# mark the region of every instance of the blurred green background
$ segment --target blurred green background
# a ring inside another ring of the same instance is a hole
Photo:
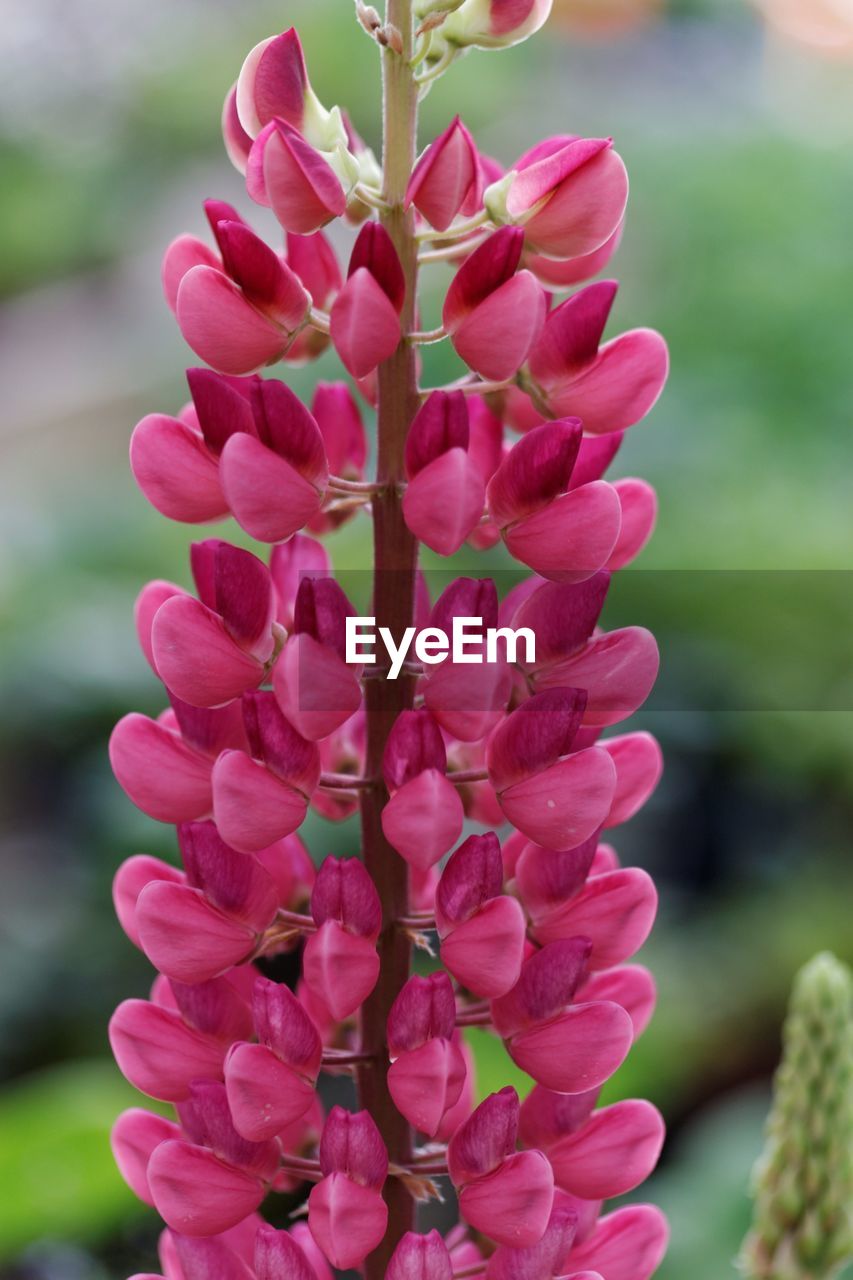
[[[672,1214],[673,1244],[661,1280],[726,1276],[747,1220],[746,1180],[758,1147],[786,993],[797,966],[822,947],[852,959],[850,830],[853,805],[850,549],[851,263],[853,63],[813,30],[822,0],[785,0],[783,28],[743,0],[558,0],[547,32],[516,51],[465,58],[425,102],[425,140],[460,112],[484,148],[507,163],[544,131],[613,134],[633,177],[628,231],[613,269],[623,282],[612,331],[643,323],[661,328],[672,345],[673,375],[663,401],[624,445],[614,474],[642,474],[658,487],[662,512],[655,542],[610,595],[607,622],[645,621],[658,632],[664,662],[660,689],[636,721],[660,734],[668,760],[665,781],[644,814],[617,838],[622,857],[649,867],[661,882],[661,922],[643,957],[660,980],[659,1015],[609,1091],[650,1096],[666,1113],[671,1136],[660,1171],[643,1192]],[[375,51],[354,24],[351,0],[230,3],[223,0],[4,0],[0,30],[0,343],[3,545],[0,555],[0,806],[3,822],[0,913],[0,1275],[6,1280],[106,1280],[153,1267],[157,1225],[114,1173],[106,1141],[111,1118],[133,1097],[108,1058],[105,1022],[120,997],[144,993],[152,975],[113,922],[109,882],[120,859],[137,850],[173,855],[172,835],[132,809],[110,776],[104,744],[113,721],[128,708],[158,711],[158,691],[134,644],[130,603],[148,577],[185,579],[189,531],[158,518],[136,490],[125,462],[129,432],[142,412],[179,408],[188,354],[159,295],[158,258],[178,230],[204,231],[199,201],[210,194],[248,204],[218,142],[220,102],[251,43],[296,22],[321,99],[348,103],[358,128],[375,144],[378,100]],[[337,563],[364,566],[365,534],[351,525],[334,539]],[[353,832],[314,825],[308,837],[316,853],[353,848]],[[478,1042],[484,1090],[505,1082],[506,1060]],[[327,363],[293,376],[305,391]]]

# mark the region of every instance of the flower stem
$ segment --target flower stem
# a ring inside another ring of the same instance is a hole
[[[398,641],[413,618],[417,546],[403,519],[399,486],[404,477],[404,448],[409,425],[418,407],[415,348],[404,338],[416,327],[417,250],[413,214],[403,212],[403,201],[416,153],[417,88],[410,65],[413,36],[412,0],[387,0],[386,19],[402,36],[402,53],[383,49],[383,162],[384,180],[382,221],[393,241],[405,274],[406,296],[401,319],[403,338],[396,351],[378,370],[377,475],[378,492],[372,504],[374,528],[374,611],[378,626],[387,626]],[[395,923],[408,914],[408,867],[381,832],[381,811],[388,798],[384,784],[361,792],[361,820],[364,860],[379,893],[383,910],[383,929],[379,939],[380,975],[376,987],[363,1005],[361,1017],[361,1051],[375,1060],[360,1065],[356,1073],[361,1108],[369,1110],[383,1137],[392,1164],[409,1165],[414,1140],[410,1126],[395,1107],[388,1088],[386,1026],[390,1007],[409,975],[412,945],[408,934]],[[388,734],[400,712],[412,705],[415,680],[408,674],[395,681],[377,679],[366,682],[367,737],[365,775],[381,778],[382,758]],[[365,1262],[366,1280],[383,1280],[390,1256],[403,1234],[414,1227],[414,1202],[401,1179],[390,1178],[383,1192],[390,1212],[384,1239]]]

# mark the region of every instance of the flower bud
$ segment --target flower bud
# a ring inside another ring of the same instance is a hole
[[[380,1192],[388,1170],[387,1150],[369,1112],[350,1113],[335,1105],[327,1117],[319,1150],[323,1180],[314,1187],[309,1197],[309,1225],[312,1233],[333,1266],[344,1270],[358,1265],[379,1242],[386,1231],[388,1211]]]
[[[445,232],[459,212],[472,217],[482,201],[481,173],[476,146],[470,134],[457,115],[446,130],[428,146],[418,159],[408,184],[404,206],[407,210],[412,204],[436,231]]]
[[[351,257],[347,280],[337,297],[330,313],[330,331],[337,353],[353,377],[362,379],[393,354],[400,342],[400,316],[405,296],[405,280],[397,252],[386,229],[376,221],[368,221],[357,238]]]
[[[462,4],[451,13],[440,29],[440,37],[448,43],[464,48],[472,46],[487,49],[508,48],[528,38],[542,27],[550,15],[553,0],[463,0]]]

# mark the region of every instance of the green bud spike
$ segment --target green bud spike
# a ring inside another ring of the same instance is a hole
[[[754,1222],[742,1248],[738,1266],[747,1280],[829,1280],[853,1257],[853,973],[830,953],[822,953],[809,962],[796,977],[783,1033],[783,1056],[774,1081],[774,1098],[767,1124],[765,1148],[753,1171]]]

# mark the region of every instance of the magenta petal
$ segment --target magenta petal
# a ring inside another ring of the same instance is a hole
[[[382,927],[382,907],[378,892],[363,862],[356,858],[337,859],[330,856],[324,859],[318,871],[311,897],[311,913],[315,922],[319,926],[330,920],[336,921],[352,933],[367,938],[374,944]]]
[[[536,694],[526,700],[502,722],[491,736],[486,747],[486,762],[491,782],[497,791],[501,792],[532,774],[541,772],[569,753],[574,743],[586,705],[586,694],[582,688],[562,687]]]
[[[172,241],[167,248],[163,260],[161,271],[162,286],[167,303],[172,311],[176,311],[179,286],[183,278],[195,266],[206,266],[221,270],[221,262],[213,250],[195,236],[183,234]]]
[[[406,710],[400,713],[387,737],[383,757],[383,774],[389,789],[394,790],[402,786],[427,769],[433,769],[443,774],[446,770],[446,752],[441,731],[428,710],[422,708],[415,710]]]
[[[166,685],[177,697],[193,706],[212,707],[226,703],[259,684],[264,674],[263,665],[232,640],[219,616],[193,597],[179,594],[164,602],[154,619],[152,626],[152,648],[158,673]]]
[[[469,836],[451,855],[442,873],[435,891],[435,917],[439,935],[442,939],[456,926],[471,918],[485,903],[500,896],[504,880],[502,856],[497,836],[492,830]]]
[[[555,1018],[541,1025],[519,1033],[507,1043],[512,1060],[539,1083],[558,1092],[579,1093],[599,1086],[613,1074],[625,1059],[633,1040],[633,1030],[630,1018],[623,1008],[615,1003],[596,1002],[574,1005]]]
[[[578,895],[539,922],[536,927],[537,940],[546,943],[555,939],[582,936],[590,939],[593,944],[588,966],[593,969],[606,969],[629,959],[646,941],[654,922],[657,906],[657,894],[651,877],[640,868],[624,868],[591,878]]]
[[[221,1078],[224,1049],[222,1043],[187,1026],[178,1014],[143,1000],[133,999],[122,1002],[115,1011],[109,1025],[110,1044],[120,1069],[127,1079],[145,1094],[168,1101],[178,1101],[188,1096],[190,1082],[197,1078]]]
[[[448,1145],[448,1165],[451,1181],[458,1186],[483,1177],[499,1168],[504,1159],[513,1153],[517,1143],[519,1116],[519,1098],[514,1088],[507,1086],[487,1096],[453,1135]]]
[[[195,353],[214,369],[227,374],[247,374],[255,371],[281,356],[286,348],[287,338],[278,328],[247,301],[239,287],[220,271],[208,266],[197,266],[184,276],[179,286],[176,308],[178,322],[185,340]]]
[[[336,351],[348,371],[356,378],[363,378],[393,354],[400,342],[401,334],[398,312],[374,276],[365,268],[358,268],[349,278],[339,293],[330,313],[330,332]]]
[[[277,777],[264,766],[240,751],[225,751],[217,760],[212,772],[213,805],[217,825],[224,840],[234,848],[244,852],[254,852],[263,849],[296,830],[304,820],[308,802],[305,795]]]
[[[190,1236],[208,1236],[220,1233],[234,1226],[258,1208],[264,1196],[264,1185],[259,1179],[222,1162],[207,1148],[171,1141],[160,1144],[149,1162],[148,1177],[157,1210],[172,1229]]]
[[[458,1100],[466,1079],[466,1065],[460,1050],[450,1039],[434,1038],[416,1049],[402,1053],[390,1066],[387,1077],[389,1091],[396,1107],[415,1128],[431,1137],[436,1135],[444,1115]]]
[[[661,749],[655,738],[647,732],[635,732],[609,739],[601,745],[610,755],[616,770],[616,785],[611,808],[605,823],[605,827],[612,827],[629,820],[646,802],[657,786],[663,770],[663,759]]]
[[[159,821],[175,823],[200,817],[209,812],[212,801],[210,762],[186,745],[176,733],[149,718],[132,712],[121,719],[114,728],[109,745],[110,762],[117,780],[131,800],[144,812]]]
[[[536,843],[558,850],[574,848],[590,837],[608,816],[616,787],[616,770],[607,753],[597,746],[577,752],[546,770],[508,788],[499,797],[500,804],[508,820]]]
[[[657,517],[657,496],[653,487],[641,479],[627,478],[614,482],[622,508],[622,522],[619,536],[608,561],[607,568],[613,571],[623,568],[640,554],[653,533]]]
[[[447,293],[442,313],[444,326],[451,335],[457,331],[467,316],[503,285],[514,276],[522,253],[524,236],[519,228],[503,227],[488,237],[485,242],[476,248],[457,271]]]
[[[439,231],[445,231],[462,208],[471,187],[476,181],[478,173],[478,158],[473,138],[457,116],[444,132],[430,144],[418,159],[407,188],[405,204],[407,208],[413,204],[432,227]]]
[[[414,975],[407,980],[392,1005],[387,1020],[387,1042],[390,1056],[394,1058],[414,1049],[435,1038],[453,1039],[456,1020],[456,1011],[453,987],[447,974],[440,970],[425,977]]]
[[[411,479],[431,462],[454,447],[467,451],[470,437],[469,414],[466,398],[461,392],[447,392],[436,390],[429,395],[413,419],[406,438],[405,455],[406,475]]]
[[[536,251],[562,258],[574,258],[595,253],[612,238],[622,221],[628,197],[628,175],[619,154],[609,148],[599,150],[557,184],[543,208],[525,223],[526,242]],[[566,157],[573,150],[596,142],[581,139],[568,146],[562,154]],[[521,171],[511,189],[511,201],[515,196],[515,189],[533,170]],[[603,264],[594,264],[592,274]]]
[[[155,880],[142,891],[137,906],[137,922],[143,950],[152,963],[165,975],[183,983],[203,982],[224,972],[248,958],[254,950],[258,936],[251,929],[228,917],[211,905],[200,891],[189,886]]]
[[[161,414],[151,414],[142,419],[132,434],[130,448],[131,468],[138,485],[148,500],[161,514],[178,521],[196,523],[223,518],[229,511],[219,483],[217,461],[210,453],[200,434],[178,419]]]
[[[410,1231],[405,1233],[394,1250],[386,1271],[386,1280],[452,1280],[453,1264],[446,1243],[434,1228],[426,1234]]]
[[[588,698],[583,720],[585,725],[599,727],[611,725],[628,717],[641,706],[650,693],[658,674],[659,656],[657,644],[651,632],[641,627],[629,627],[595,636],[578,653],[537,673],[536,688],[569,686],[586,689]],[[537,646],[537,658],[541,664]]]
[[[346,197],[338,177],[318,152],[311,147],[294,129],[281,122],[276,121],[265,127],[269,132],[265,137],[263,132],[257,140],[253,152],[258,148],[262,169],[266,200],[271,205],[278,220],[287,231],[307,235],[318,230],[333,218],[345,213]],[[249,173],[253,168],[250,155]]]
[[[624,223],[620,223],[611,236],[597,249],[588,253],[565,259],[549,257],[526,250],[523,259],[524,264],[540,281],[545,287],[561,289],[583,283],[603,271],[619,246],[622,236]]]
[[[375,987],[379,974],[379,959],[374,943],[368,939],[348,932],[335,922],[330,920],[325,922],[315,934],[308,936],[303,955],[303,967],[304,979],[309,989],[325,1002],[336,1020],[341,1020],[354,1012]]]
[[[341,1173],[332,1173],[312,1189],[309,1198],[309,1226],[315,1239],[332,1265],[340,1270],[358,1266],[383,1238],[387,1226],[388,1210],[379,1191],[356,1183]]]
[[[424,870],[433,865],[450,849],[460,835],[464,819],[464,809],[457,790],[449,780],[435,769],[427,769],[399,788],[383,808],[381,816],[382,830],[390,844],[414,867]]]
[[[142,890],[150,883],[156,881],[165,881],[181,884],[184,880],[183,873],[171,865],[148,855],[134,855],[123,862],[118,869],[113,880],[112,893],[116,914],[122,927],[129,938],[137,947],[141,947],[136,915],[137,901]]]
[[[453,345],[460,357],[484,379],[501,381],[513,376],[524,361],[544,322],[546,309],[545,293],[531,272],[521,271],[492,293],[469,314],[452,334]]]
[[[621,503],[613,486],[604,481],[594,481],[557,498],[546,507],[513,525],[504,532],[507,547],[513,556],[529,566],[542,576],[557,582],[579,582],[591,576],[605,565],[616,543],[621,525]]]
[[[221,461],[221,481],[230,507],[238,522],[251,536],[266,542],[282,541],[304,527],[320,508],[322,495],[314,486],[294,469],[288,461],[248,435],[240,434],[231,437],[223,451]]]
[[[173,583],[163,580],[155,580],[148,583],[140,592],[134,604],[134,618],[139,644],[151,668],[157,674],[151,641],[151,632],[154,618],[161,605],[172,596],[186,594],[182,589]]]
[[[291,28],[281,34],[269,37],[253,47],[244,61],[236,86],[236,108],[243,129],[253,137],[274,117],[279,117],[301,131],[305,107],[305,98],[309,88],[303,52],[297,31]]]
[[[552,1206],[554,1187],[553,1175],[547,1158],[541,1151],[524,1151],[508,1156],[495,1172],[466,1184],[459,1193],[459,1207],[462,1215],[469,1224],[500,1244],[521,1248],[533,1245],[541,1239],[546,1229]]]
[[[180,1139],[181,1133],[179,1126],[166,1118],[139,1108],[132,1108],[120,1114],[113,1127],[110,1139],[111,1149],[121,1175],[140,1200],[149,1205],[154,1204],[147,1178],[147,1167],[152,1153],[163,1141]]]
[[[254,1274],[258,1280],[279,1280],[286,1276],[290,1280],[319,1280],[323,1272],[318,1272],[316,1266],[317,1258],[313,1256],[309,1262],[309,1248],[313,1254],[319,1253],[305,1223],[301,1223],[300,1239],[297,1241],[297,1229],[293,1228],[290,1232],[276,1229],[263,1223],[258,1229],[254,1244]],[[325,1257],[321,1263],[326,1271]],[[330,1273],[324,1280],[331,1280]]]
[[[306,1114],[314,1101],[315,1094],[311,1082],[288,1066],[263,1044],[236,1044],[225,1062],[225,1082],[230,1110],[236,1129],[244,1138],[257,1142],[270,1139]]]
[[[665,1217],[656,1206],[642,1204],[627,1206],[601,1218],[590,1237],[571,1251],[570,1266],[577,1269],[593,1268],[608,1280],[648,1280],[661,1262],[667,1246],[669,1233]]]
[[[666,343],[658,332],[648,329],[636,329],[623,334],[604,345],[591,367],[563,386],[556,386],[548,397],[553,410],[561,415],[572,414],[582,418],[586,432],[597,434],[623,430],[641,420],[652,408],[661,394],[668,375],[669,359]]]
[[[452,448],[428,464],[410,481],[403,498],[403,512],[407,527],[422,541],[439,555],[448,556],[458,550],[477,524],[482,514],[485,500],[485,488],[481,474],[462,448]]]
[[[592,974],[577,992],[577,999],[586,1003],[596,1001],[612,1001],[622,1006],[632,1020],[634,1038],[639,1037],[649,1024],[655,1007],[657,993],[654,979],[649,970],[640,965],[627,965]]]
[[[632,1190],[647,1178],[656,1166],[664,1138],[664,1122],[659,1112],[652,1104],[642,1100],[627,1100],[596,1111],[578,1131],[562,1138],[548,1151],[557,1184],[567,1191],[584,1199],[609,1199]]]
[[[502,995],[514,986],[520,974],[525,942],[525,917],[520,905],[515,898],[502,895],[487,902],[470,919],[456,927],[441,942],[441,960],[461,985],[483,998],[494,998]]]
[[[502,528],[543,507],[568,488],[581,445],[583,432],[580,420],[570,418],[561,421],[545,423],[529,431],[508,452],[490,481],[487,492],[489,515]]]
[[[225,149],[229,159],[239,173],[245,174],[248,156],[251,149],[252,139],[243,127],[239,119],[236,104],[236,83],[229,91],[224,101],[221,119],[221,127]]]
[[[291,636],[276,664],[273,675],[273,684],[278,703],[288,720],[304,738],[314,742],[327,737],[348,720],[361,707],[361,688],[355,675],[331,647],[317,642],[310,634],[303,633]]]

